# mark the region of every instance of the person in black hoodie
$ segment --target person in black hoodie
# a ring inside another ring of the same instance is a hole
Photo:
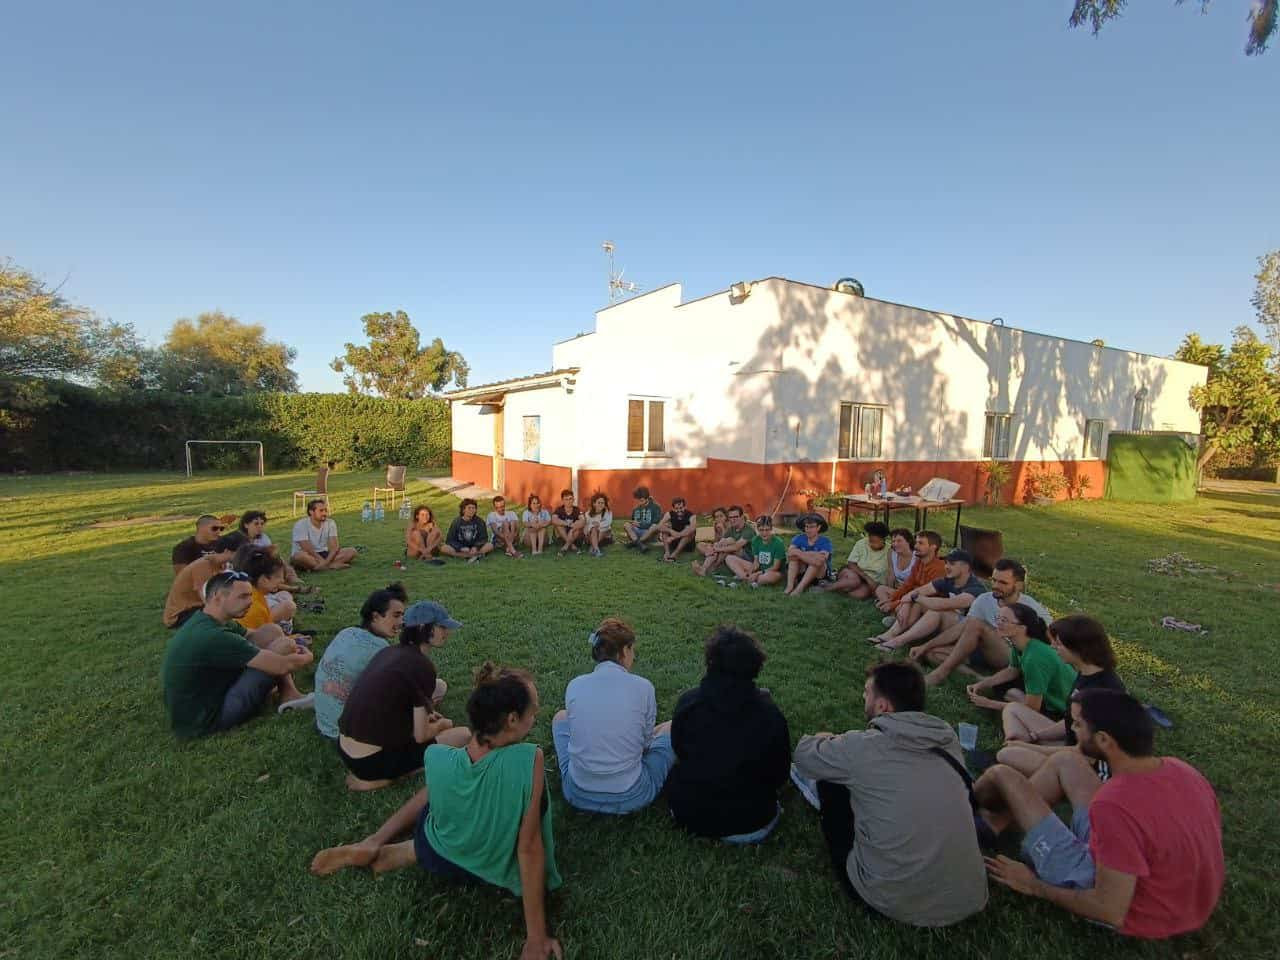
[[[776,795],[788,779],[790,766],[790,737],[787,721],[767,691],[759,689],[754,682],[767,658],[753,635],[732,625],[719,625],[705,642],[706,673],[698,687],[681,695],[671,721],[672,744],[678,759],[667,781],[668,806],[676,823],[695,834],[741,844],[762,842],[776,825],[782,811]]]
[[[489,541],[488,530],[485,523],[477,517],[477,502],[473,499],[468,498],[461,501],[458,516],[452,523],[439,552],[450,556],[465,559],[469,564],[478,561],[494,549],[493,543]]]

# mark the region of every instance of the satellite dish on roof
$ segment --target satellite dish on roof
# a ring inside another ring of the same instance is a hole
[[[859,280],[851,277],[845,277],[837,280],[833,287],[834,291],[850,294],[861,297],[865,295],[863,286]]]

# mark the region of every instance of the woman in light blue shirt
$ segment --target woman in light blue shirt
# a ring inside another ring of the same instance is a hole
[[[657,710],[653,683],[630,672],[635,660],[635,634],[631,627],[619,619],[607,618],[589,637],[595,670],[572,679],[566,691],[566,708],[555,715],[552,728],[563,794],[568,804],[584,811],[622,815],[644,808],[656,798],[676,760],[670,737],[670,722],[655,725]]]

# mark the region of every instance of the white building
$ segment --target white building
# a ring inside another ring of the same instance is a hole
[[[664,506],[679,493],[699,512],[732,501],[763,510],[801,508],[805,491],[860,490],[875,469],[884,469],[891,486],[920,486],[936,475],[960,483],[964,499],[979,500],[985,477],[980,465],[993,458],[1009,461],[1012,471],[1005,500],[1021,500],[1028,468],[1059,470],[1070,478],[1089,477],[1089,497],[1104,492],[1107,434],[1120,429],[1199,433],[1199,416],[1188,403],[1189,389],[1204,382],[1208,371],[1200,366],[911,307],[779,278],[768,278],[685,303],[677,283],[598,311],[595,331],[554,345],[548,372],[452,392],[453,476],[503,491],[514,501],[536,492],[553,507],[563,487],[583,497],[602,489],[618,508],[629,509],[631,489],[643,482]]]

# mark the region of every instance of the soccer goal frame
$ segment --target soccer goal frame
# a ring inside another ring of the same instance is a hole
[[[186,440],[184,447],[185,453],[186,473],[187,479],[191,478],[193,470],[192,455],[192,444],[233,445],[252,445],[258,448],[258,475],[261,477],[265,476],[264,461],[264,449],[261,441],[241,440]]]

